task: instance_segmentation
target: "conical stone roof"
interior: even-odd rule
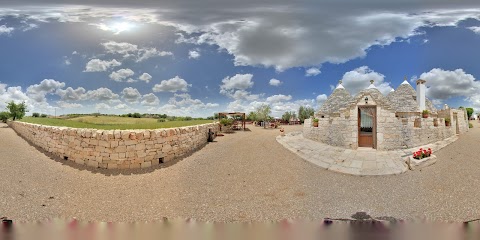
[[[398,112],[419,112],[419,109],[418,104],[416,100],[416,92],[412,86],[407,82],[403,82],[394,92],[391,92],[387,97],[391,103],[392,104],[392,108]]]
[[[318,112],[321,113],[326,114],[330,114],[334,112],[338,112],[340,109],[345,107],[348,105],[352,98],[349,92],[344,88],[339,85],[323,104],[319,110]]]
[[[368,95],[369,95],[374,98],[373,100],[379,105],[388,110],[394,110],[391,103],[388,98],[383,95],[377,88],[368,88],[361,91],[354,97],[352,99],[349,105],[350,107],[354,107],[358,102],[363,100],[363,96]]]

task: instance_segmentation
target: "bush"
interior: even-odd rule
[[[224,118],[220,120],[220,124],[225,125],[223,126],[231,125],[233,123],[233,119],[230,119]]]
[[[9,118],[10,118],[10,114],[7,112],[0,112],[0,120],[5,123],[6,123]]]
[[[42,118],[46,118],[47,116],[47,114],[41,114],[40,117]]]
[[[36,113],[32,113],[32,117],[36,117],[36,118],[40,117],[40,114],[35,112]]]
[[[471,123],[469,123],[469,128],[473,128],[473,124]]]
[[[319,120],[320,119],[317,118],[313,119],[313,122],[319,122]]]
[[[166,122],[166,119],[164,118],[161,118],[157,119],[157,122]]]
[[[141,118],[142,117],[140,113],[133,113],[132,116],[134,118]]]

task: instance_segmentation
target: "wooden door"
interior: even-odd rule
[[[367,147],[376,148],[376,107],[372,106],[365,107],[358,107],[358,147]]]

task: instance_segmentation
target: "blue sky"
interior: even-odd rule
[[[448,103],[451,107],[470,106],[480,112],[480,69],[478,64],[480,56],[480,7],[471,2],[459,3],[453,6],[446,1],[431,4],[427,1],[420,5],[410,4],[408,8],[373,1],[332,3],[303,1],[292,7],[288,1],[264,2],[247,1],[240,5],[234,2],[209,0],[190,5],[183,1],[163,2],[140,1],[134,6],[127,3],[117,4],[104,0],[90,5],[60,4],[54,1],[46,1],[40,6],[38,2],[16,1],[0,9],[0,108],[4,108],[6,101],[26,101],[31,112],[53,114],[56,110],[58,114],[96,112],[121,114],[131,112],[165,113],[171,115],[208,116],[217,111],[251,111],[264,102],[273,106],[273,115],[279,116],[286,111],[297,110],[299,106],[319,107],[339,81],[353,94],[369,85],[369,80],[373,78],[378,89],[386,94],[393,88],[397,88],[406,76],[411,82],[419,78],[427,80],[427,95],[439,108]]]

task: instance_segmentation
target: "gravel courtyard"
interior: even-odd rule
[[[349,218],[357,212],[365,212],[373,217],[392,217],[406,219],[425,219],[439,221],[463,221],[480,217],[480,124],[474,121],[474,128],[454,143],[435,153],[438,158],[436,164],[420,171],[410,171],[402,175],[367,177],[345,175],[325,170],[301,159],[277,143],[275,139],[280,131],[249,126],[250,131],[238,132],[220,137],[197,152],[179,161],[161,167],[145,170],[116,171],[85,168],[60,160],[53,160],[29,144],[4,124],[0,125],[0,216],[19,221],[28,221],[75,217],[80,220],[115,221],[146,221],[166,218],[192,218],[202,221],[252,221],[279,220],[284,218],[297,219]],[[286,132],[300,130],[300,126],[286,126]]]

